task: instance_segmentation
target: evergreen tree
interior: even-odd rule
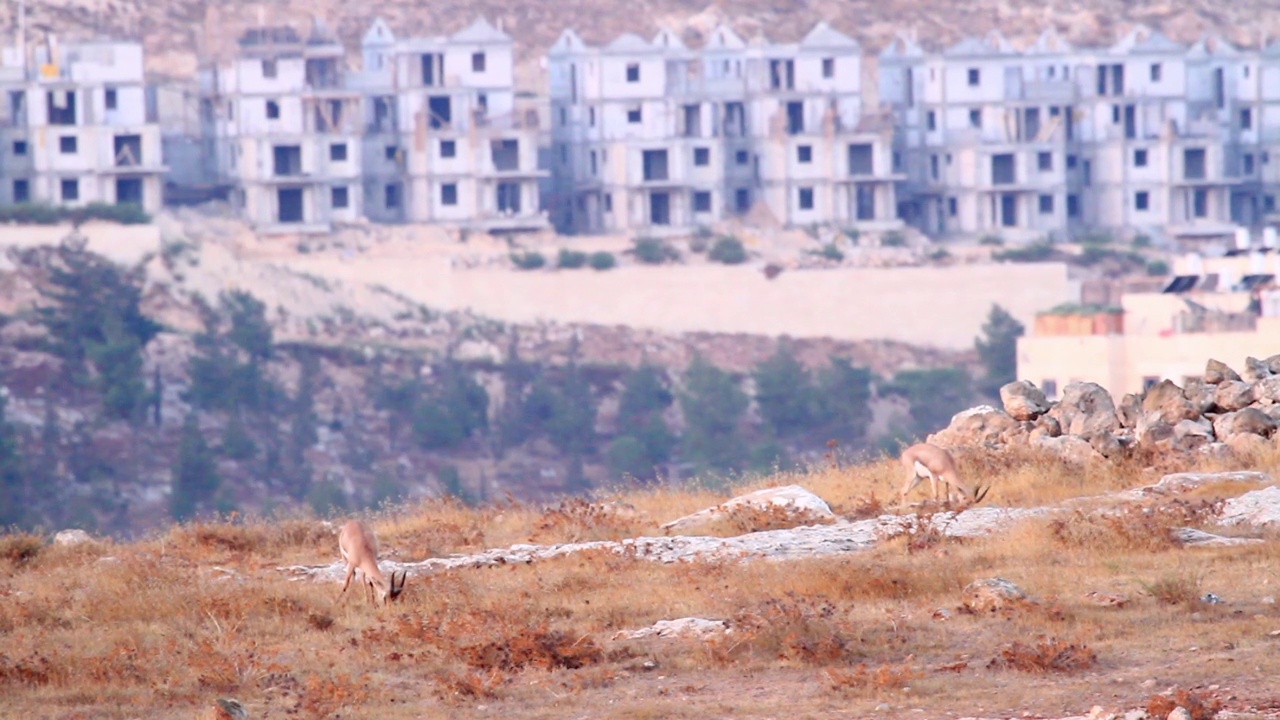
[[[994,304],[982,329],[982,335],[975,339],[975,347],[984,370],[984,375],[978,385],[979,392],[986,397],[997,400],[1001,386],[1017,379],[1017,338],[1024,334],[1026,328],[1003,308]]]
[[[177,458],[171,472],[171,483],[170,510],[175,519],[181,521],[192,517],[200,505],[208,501],[220,487],[220,479],[217,472],[215,459],[199,428],[197,414],[193,412],[186,417],[182,428]]]
[[[972,380],[964,368],[942,368],[930,370],[904,370],[895,375],[893,382],[887,389],[905,396],[910,406],[911,432],[918,439],[948,426],[953,415],[971,405],[973,398]]]
[[[7,415],[8,393],[0,393],[0,531],[4,526],[23,523],[29,520],[28,495],[24,486],[24,478],[21,455],[19,450],[17,432],[13,424],[9,422]]]
[[[872,374],[869,369],[855,366],[846,358],[831,358],[827,367],[819,371],[816,382],[820,425],[818,434],[823,442],[830,440],[853,442],[863,439],[870,421],[870,409]]]
[[[685,373],[685,388],[679,398],[686,426],[682,440],[684,456],[704,470],[724,470],[739,469],[746,455],[745,444],[739,433],[739,422],[749,403],[749,399],[733,376],[697,357]]]
[[[816,423],[819,413],[819,398],[810,374],[784,345],[780,345],[774,355],[758,364],[752,372],[756,387],[755,396],[761,415],[775,436],[781,438],[793,437],[811,431]]]
[[[425,398],[419,398],[412,412],[412,424],[415,437],[420,445],[428,449],[443,449],[456,447],[477,433],[488,429],[488,393],[481,385],[459,368],[449,365],[437,372],[437,381]]]
[[[645,363],[631,371],[624,379],[618,414],[618,434],[606,450],[605,459],[612,471],[620,475],[627,475],[640,479],[649,479],[655,476],[659,467],[669,461],[677,441],[663,417],[663,413],[675,400],[662,369]]]

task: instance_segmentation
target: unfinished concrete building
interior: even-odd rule
[[[61,44],[53,36],[32,48],[23,43],[4,48],[0,72],[0,90],[3,94],[0,123],[0,204],[36,203],[79,207],[91,203],[138,205],[148,213],[158,211],[162,202],[162,177],[166,170],[162,157],[160,130],[145,85],[142,45],[132,42],[84,42]]]
[[[736,215],[756,214],[788,226],[828,225],[874,229],[896,228],[895,171],[891,152],[893,127],[863,113],[861,94],[861,54],[856,42],[821,22],[797,44],[772,44],[760,38],[748,43],[726,26],[712,30],[704,47],[691,51],[673,32],[663,30],[650,41],[629,33],[602,47],[589,46],[572,30],[566,30],[549,51],[555,226],[566,232],[645,231],[685,231]]]
[[[362,95],[347,87],[344,47],[318,24],[306,40],[290,27],[258,27],[240,36],[234,59],[202,71],[202,117],[206,135],[214,139],[218,180],[234,185],[233,202],[257,229],[267,232],[320,232],[329,230],[334,222],[350,222],[362,217]]]
[[[491,231],[539,230],[548,226],[541,207],[539,180],[547,174],[538,167],[539,112],[530,100],[518,98],[514,88],[513,43],[511,37],[481,18],[450,36],[397,39],[389,26],[376,19],[362,39],[363,70],[354,83],[365,97],[363,186],[365,213],[370,219],[387,222],[443,223]]]

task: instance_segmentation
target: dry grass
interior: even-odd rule
[[[642,717],[866,716],[881,702],[907,702],[933,716],[945,713],[1081,713],[1095,702],[1136,707],[1161,702],[1140,684],[1150,678],[1192,689],[1220,683],[1241,703],[1276,702],[1269,680],[1280,671],[1280,654],[1268,632],[1280,627],[1275,598],[1280,581],[1280,540],[1233,548],[1182,548],[1170,539],[1170,528],[1205,524],[1216,501],[1251,488],[1228,483],[1181,498],[1156,499],[1136,507],[1030,522],[982,541],[900,536],[867,553],[782,562],[690,562],[665,565],[600,549],[528,565],[511,565],[411,577],[399,604],[379,609],[338,594],[338,585],[288,581],[276,565],[332,562],[338,558],[333,528],[310,518],[244,519],[180,526],[140,543],[55,547],[36,535],[0,535],[0,715],[18,717],[185,718],[210,712],[217,697],[243,702],[253,717]],[[382,541],[382,556],[403,561],[523,542],[554,543],[659,534],[660,523],[722,501],[727,492],[665,487],[540,507],[510,502],[474,509],[440,500],[393,509],[370,518]],[[1033,505],[1153,482],[1159,477],[1136,465],[1076,473],[1041,457],[991,458],[968,456],[961,462],[994,487],[991,503]],[[899,481],[895,462],[766,478],[750,488],[798,482],[828,499],[841,515],[878,512]],[[1034,600],[1005,612],[977,616],[959,611],[961,591],[972,579],[1002,576],[1026,589]],[[731,631],[703,639],[614,639],[615,633],[686,615],[726,620]],[[1216,709],[1217,696],[1201,690],[1178,699],[1196,718]],[[1099,607],[1083,598],[1089,590],[1128,594],[1124,607]],[[1227,602],[1210,605],[1200,599],[1211,591]]]

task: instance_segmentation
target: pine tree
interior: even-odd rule
[[[186,416],[181,433],[177,457],[171,472],[171,483],[170,510],[175,519],[182,521],[191,517],[202,503],[207,502],[217,491],[221,482],[217,472],[215,459],[199,428],[197,414],[193,412]]]
[[[982,335],[975,339],[975,347],[984,370],[984,375],[978,384],[978,392],[991,399],[998,399],[1000,388],[1004,385],[1017,379],[1017,338],[1024,334],[1026,328],[1007,311],[999,305],[993,305],[987,319],[982,328]]]
[[[739,433],[739,423],[750,401],[733,376],[697,357],[685,373],[685,388],[679,398],[686,426],[682,442],[684,456],[696,463],[704,470],[726,470],[739,469],[746,457],[745,444]]]

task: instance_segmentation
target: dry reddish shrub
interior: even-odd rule
[[[1177,528],[1204,523],[1216,515],[1222,503],[1213,501],[1176,499],[1156,506],[1135,506],[1109,511],[1088,513],[1078,510],[1068,517],[1055,519],[1049,523],[1050,534],[1056,542],[1068,547],[1146,552],[1156,552],[1177,548],[1179,544],[1174,533]]]
[[[300,709],[312,717],[321,718],[335,717],[339,709],[363,704],[369,699],[370,677],[366,675],[354,679],[345,673],[324,677],[312,676],[307,679],[300,698]]]
[[[837,508],[833,508],[836,514],[849,521],[854,521],[879,517],[886,512],[883,501],[874,495],[856,498],[851,505],[843,505]]]
[[[509,681],[509,676],[499,670],[480,671],[468,669],[458,672],[446,671],[435,674],[436,694],[440,699],[447,701],[490,699],[498,697],[498,690]]]
[[[1146,707],[1148,715],[1155,718],[1167,717],[1175,709],[1179,707],[1187,710],[1193,720],[1214,720],[1221,708],[1221,702],[1213,698],[1208,698],[1192,690],[1178,689],[1172,697],[1164,694],[1153,695],[1148,699]]]
[[[569,498],[561,501],[558,506],[548,509],[536,520],[530,541],[539,542],[560,541],[577,542],[589,540],[618,539],[635,535],[643,526],[638,513],[626,506],[590,502],[581,498]]]
[[[55,673],[48,658],[43,655],[32,655],[13,661],[9,656],[0,654],[0,687],[10,685],[42,686],[50,684],[55,678]]]
[[[727,665],[747,657],[778,659],[810,665],[821,665],[849,661],[856,643],[853,629],[840,618],[837,607],[826,599],[801,597],[789,591],[785,597],[765,599],[755,608],[740,612],[730,620],[731,633],[707,639],[703,644],[711,660],[718,664]]]
[[[723,521],[735,534],[741,534],[771,530],[786,529],[804,526],[833,523],[833,519],[805,509],[771,503],[764,506],[749,504],[738,505],[730,509]]]
[[[1015,642],[1001,651],[1000,656],[994,659],[988,664],[988,668],[1002,668],[1037,674],[1074,672],[1090,668],[1097,664],[1097,657],[1095,653],[1082,644],[1070,643],[1053,638],[1043,638],[1032,644]]]
[[[471,667],[481,670],[496,669],[506,671],[513,671],[533,667],[549,670],[560,669],[576,669],[599,663],[604,656],[598,645],[588,636],[574,637],[562,631],[549,629],[545,624],[506,633],[487,642],[459,648],[459,657]]]
[[[27,533],[13,533],[0,536],[0,561],[6,562],[15,568],[21,568],[29,563],[38,556],[44,547],[44,542],[39,536]]]
[[[824,670],[829,689],[834,691],[899,690],[908,686],[910,682],[921,676],[917,668],[904,664],[883,664],[873,669],[864,662],[850,668],[829,667]]]
[[[1141,583],[1142,590],[1162,605],[1184,605],[1190,607],[1201,605],[1201,578],[1196,575],[1182,575],[1166,575],[1150,583]]]

